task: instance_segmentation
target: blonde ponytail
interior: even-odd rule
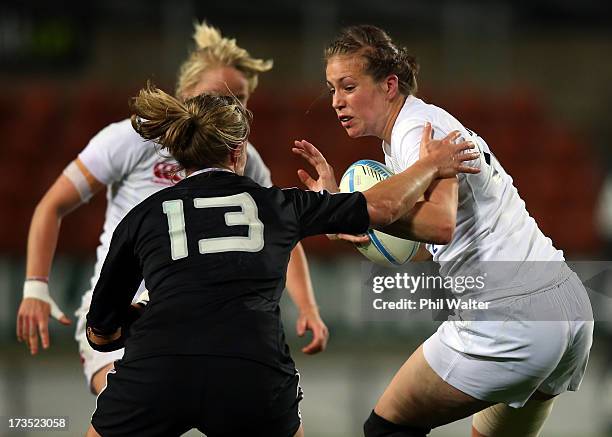
[[[132,100],[131,106],[134,113],[131,118],[132,126],[143,138],[155,141],[170,153],[183,168],[197,169],[226,164],[230,151],[237,149],[248,139],[250,114],[236,98],[229,96],[200,95],[182,102],[149,83]]]

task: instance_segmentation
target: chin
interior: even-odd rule
[[[352,126],[348,128],[344,127],[343,128],[347,135],[351,138],[357,138],[361,136],[361,132],[353,126]]]
[[[345,130],[347,134],[350,138],[358,138],[364,136],[365,134],[361,131],[357,129],[353,128],[347,128],[349,129],[345,129]]]

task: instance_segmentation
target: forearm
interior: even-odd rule
[[[438,244],[447,244],[452,237],[454,226],[450,221],[443,222],[441,218],[445,216],[447,210],[444,206],[429,202],[418,202],[413,209],[409,213],[390,225],[383,229],[384,232],[401,238],[417,241]]]
[[[56,209],[42,202],[37,207],[32,218],[28,235],[26,273],[26,277],[48,277],[57,244],[61,221],[61,217]]]
[[[398,237],[412,240],[437,244],[448,244],[452,239],[455,227],[458,196],[458,182],[454,179],[437,180],[432,184],[431,191],[427,196],[426,200],[417,202],[413,209],[389,226],[384,228],[385,232]]]
[[[50,271],[57,244],[62,218],[81,205],[82,201],[78,192],[72,182],[65,175],[60,175],[38,204],[33,215],[28,236],[26,272],[26,276],[48,276]]]
[[[370,216],[370,221],[373,227],[384,227],[394,222],[409,213],[437,176],[437,168],[425,160],[420,160],[406,170],[379,183],[363,193],[368,203],[368,212]]]
[[[301,243],[298,243],[291,253],[287,274],[287,288],[291,299],[300,313],[303,313],[317,308],[316,299],[313,290],[309,272],[307,259]]]

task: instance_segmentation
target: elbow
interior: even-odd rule
[[[67,212],[67,210],[57,203],[44,197],[39,202],[35,208],[34,216],[42,218],[51,218],[55,220],[61,220]]]
[[[444,245],[449,244],[452,240],[454,236],[455,230],[455,223],[448,221],[443,222],[445,223],[440,223],[436,228],[434,233],[432,236],[431,243],[439,245]]]

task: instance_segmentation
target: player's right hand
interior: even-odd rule
[[[19,342],[25,342],[33,356],[38,352],[39,344],[39,336],[43,348],[47,349],[50,345],[48,326],[49,322],[49,316],[51,315],[64,325],[70,325],[71,322],[57,306],[54,302],[50,303],[40,299],[34,298],[24,298],[21,303],[17,316],[17,338]]]

